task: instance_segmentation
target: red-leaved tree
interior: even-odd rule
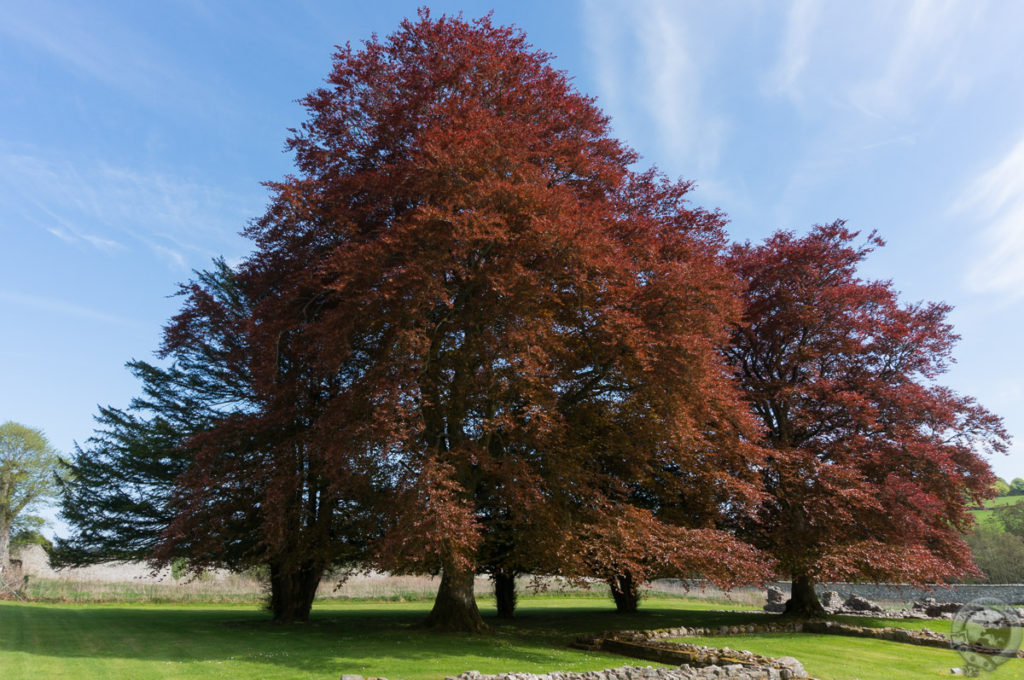
[[[758,245],[734,245],[728,260],[745,285],[745,323],[736,327],[726,353],[765,432],[763,443],[770,453],[760,471],[766,496],[755,521],[745,527],[750,542],[773,555],[794,586],[786,611],[804,616],[822,613],[813,585],[823,580],[898,580],[918,583],[975,573],[969,551],[961,537],[971,524],[968,508],[991,494],[992,475],[981,453],[1005,452],[1008,438],[999,418],[935,380],[947,369],[956,337],[946,318],[951,308],[941,303],[902,304],[890,282],[858,279],[857,266],[882,241],[873,234],[858,246],[857,235],[840,222],[817,227],[804,237],[780,231]]]
[[[428,624],[445,629],[477,630],[483,627],[472,590],[474,574],[504,564],[572,574],[605,567],[582,562],[602,548],[619,550],[621,568],[638,569],[654,544],[663,562],[731,580],[762,575],[764,564],[715,529],[717,516],[742,505],[728,500],[752,496],[750,420],[717,350],[738,313],[733,277],[719,260],[724,241],[721,216],[687,204],[688,184],[630,170],[636,155],[609,136],[607,118],[513,28],[493,26],[489,19],[433,18],[425,11],[387,38],[339,50],[326,86],[303,100],[310,117],[290,140],[299,172],[275,184],[269,211],[247,231],[258,248],[241,269],[255,307],[246,332],[262,408],[244,428],[285,437],[268,461],[267,513],[295,495],[294,480],[311,469],[331,497],[344,499],[368,466],[377,486],[382,537],[376,544],[376,564],[395,572],[441,572],[440,588]],[[632,507],[641,519],[627,542],[616,518]],[[687,497],[702,513],[674,513],[665,501]],[[639,503],[639,491],[657,486],[659,492]],[[494,557],[512,543],[516,557]],[[216,484],[200,475],[188,484]]]

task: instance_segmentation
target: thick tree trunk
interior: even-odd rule
[[[636,613],[640,597],[637,585],[634,581],[632,574],[628,572],[623,574],[619,574],[613,577],[609,580],[612,596],[616,605],[616,609],[618,613]]]
[[[474,591],[474,571],[457,571],[453,569],[444,569],[441,581],[432,611],[423,626],[442,631],[480,633],[488,628],[481,617],[476,603]]]
[[[499,618],[510,619],[514,617],[514,612],[517,600],[515,577],[514,572],[506,572],[498,571],[493,574],[494,589],[497,607],[497,615]]]
[[[786,603],[783,615],[804,618],[814,618],[826,616],[826,612],[820,602],[815,591],[814,579],[806,575],[793,575],[791,597]]]
[[[281,623],[307,622],[319,583],[324,570],[308,564],[301,565],[297,568],[285,569],[273,563],[270,567],[270,577],[271,591],[269,607],[273,614],[273,621]]]

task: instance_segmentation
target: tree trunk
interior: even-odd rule
[[[423,625],[434,630],[457,632],[481,632],[488,629],[481,616],[476,603],[474,591],[474,571],[457,571],[453,569],[444,569],[441,581],[432,611]]]
[[[806,575],[794,575],[792,580],[791,597],[786,603],[783,615],[804,618],[816,618],[826,616],[826,612],[820,602],[815,591],[814,579]]]
[[[496,571],[493,575],[493,579],[497,608],[497,615],[499,618],[510,619],[514,617],[514,612],[517,600],[515,577],[515,572],[510,572]]]
[[[10,548],[11,528],[9,523],[5,523],[0,520],[0,569],[4,570],[0,573],[0,577],[6,581],[9,575],[10,563]]]
[[[612,596],[616,605],[616,609],[618,613],[636,613],[640,597],[637,585],[634,581],[632,574],[626,573],[616,575],[609,580]]]
[[[269,607],[273,614],[273,620],[280,623],[307,622],[319,583],[324,569],[315,567],[307,563],[296,568],[284,569],[278,565],[270,564],[270,577],[271,591]]]

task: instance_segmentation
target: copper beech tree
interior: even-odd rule
[[[484,627],[473,596],[473,578],[479,572],[518,567],[575,575],[681,568],[727,582],[760,578],[766,563],[718,527],[719,517],[744,506],[734,499],[757,497],[750,471],[758,451],[748,445],[752,423],[717,350],[738,314],[733,277],[722,264],[722,218],[687,203],[688,184],[630,170],[636,155],[609,135],[607,117],[515,29],[422,13],[388,38],[338,50],[327,84],[304,99],[309,118],[290,138],[297,173],[273,184],[270,209],[246,231],[256,247],[237,275],[253,305],[251,317],[238,329],[259,407],[233,416],[195,437],[197,467],[181,478],[180,517],[168,536],[170,543],[207,525],[230,533],[230,522],[257,515],[266,554],[281,557],[282,574],[301,583],[337,558],[335,542],[351,535],[354,517],[373,516],[375,526],[361,530],[369,549],[360,559],[396,572],[439,572],[442,577],[429,626],[474,631]],[[188,313],[170,328],[171,343],[190,342]],[[673,499],[689,499],[692,514],[670,509]],[[200,295],[192,313],[217,314]],[[230,498],[236,486],[249,494],[240,502]],[[637,490],[656,488],[658,494],[641,500]],[[624,536],[621,518],[637,518]]]
[[[872,234],[863,243],[840,222],[815,228],[804,237],[780,231],[758,245],[734,245],[729,256],[731,266],[745,284],[745,322],[736,327],[726,353],[765,432],[764,445],[770,452],[761,470],[765,500],[745,533],[752,543],[773,555],[794,584],[787,611],[799,615],[821,614],[813,583],[823,580],[895,580],[921,583],[975,572],[963,535],[971,523],[968,508],[989,495],[994,478],[980,453],[1005,451],[1008,437],[999,419],[973,401],[935,382],[951,362],[950,353],[957,338],[947,320],[950,307],[937,303],[903,304],[889,282],[863,280],[857,276],[857,267],[881,240]]]

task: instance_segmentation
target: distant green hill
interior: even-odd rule
[[[1003,496],[994,498],[986,501],[984,509],[976,510],[971,511],[979,525],[986,525],[996,527],[1000,526],[996,521],[993,509],[999,507],[1016,504],[1020,502],[1024,502],[1024,496]]]

